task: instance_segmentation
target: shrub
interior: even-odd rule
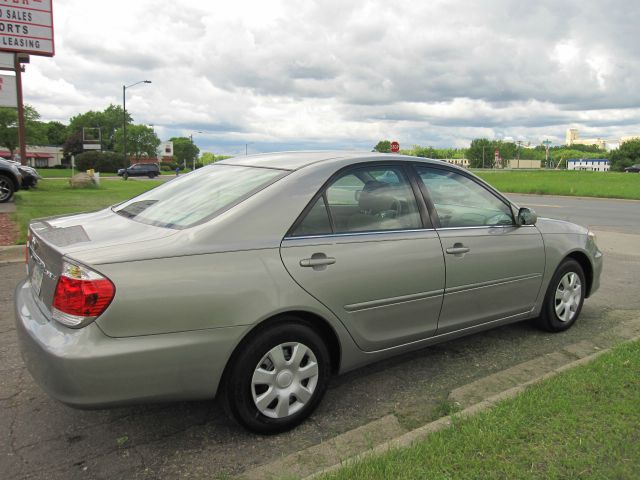
[[[77,169],[82,171],[90,169],[103,173],[116,173],[118,169],[127,167],[128,166],[122,156],[113,152],[103,152],[91,151],[80,154],[75,157],[75,161]]]

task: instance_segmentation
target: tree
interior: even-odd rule
[[[115,135],[117,130],[121,128],[123,124],[123,112],[122,107],[111,104],[103,112],[95,111],[89,111],[72,117],[68,128],[69,136],[78,132],[81,136],[84,128],[100,128],[102,139],[101,146],[103,151],[112,151],[116,150],[116,140]],[[127,125],[131,125],[132,117],[127,112]]]
[[[67,138],[68,134],[67,130],[67,126],[57,121],[52,121],[47,124],[47,143],[50,145],[54,145],[59,146],[64,144]]]
[[[609,156],[611,166],[611,170],[620,171],[629,166],[640,163],[640,139],[634,139],[623,143],[618,149],[611,152]]]
[[[17,109],[5,107],[0,107],[0,144],[9,150],[12,158],[15,151],[19,146],[17,122]],[[45,131],[42,127],[43,123],[38,121],[40,117],[39,113],[31,105],[25,105],[24,113],[25,119],[25,131],[26,139],[28,144],[41,144],[46,143],[46,138]]]
[[[81,132],[75,132],[68,136],[63,145],[63,154],[65,162],[63,163],[69,163],[71,159],[71,156],[76,155],[83,153],[83,141]]]
[[[480,139],[474,139],[471,143],[470,147],[467,151],[467,156],[471,168],[493,168],[495,163],[494,150],[495,142],[489,140],[485,138]]]
[[[216,162],[217,160],[216,156],[213,153],[209,152],[205,152],[200,156],[200,161],[203,165],[207,165]]]
[[[128,157],[133,157],[136,161],[143,157],[157,157],[157,149],[161,142],[151,127],[139,124],[127,127],[127,153]],[[119,152],[123,152],[123,134],[122,127],[116,131],[115,138],[115,149]]]
[[[374,148],[375,151],[382,153],[390,153],[391,151],[391,142],[388,140],[382,140],[378,142]]]
[[[174,137],[169,140],[173,142],[174,159],[177,163],[188,166],[192,165],[197,159],[200,151],[198,147],[187,137]]]

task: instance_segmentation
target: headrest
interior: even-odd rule
[[[377,191],[369,191],[363,190],[359,198],[359,206],[360,210],[369,212],[375,214],[388,210],[392,210],[396,201],[392,196],[383,194],[381,190],[379,194]]]

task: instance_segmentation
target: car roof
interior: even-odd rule
[[[289,170],[296,170],[320,162],[338,162],[349,158],[355,162],[359,160],[377,161],[392,160],[417,161],[422,161],[430,163],[442,163],[442,161],[404,155],[372,152],[342,151],[291,151],[287,152],[268,153],[246,156],[234,157],[215,163],[231,165],[249,166]]]

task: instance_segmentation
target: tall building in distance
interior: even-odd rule
[[[601,149],[606,149],[607,143],[606,139],[600,138],[594,138],[580,139],[578,128],[569,128],[566,132],[566,145],[569,146],[577,144],[580,145],[597,145]]]
[[[621,145],[631,140],[640,140],[640,135],[636,135],[624,136],[618,139],[591,138],[581,139],[577,128],[568,128],[566,131],[565,144],[569,146],[577,144],[580,145],[597,145],[599,148],[609,150],[618,148]]]

